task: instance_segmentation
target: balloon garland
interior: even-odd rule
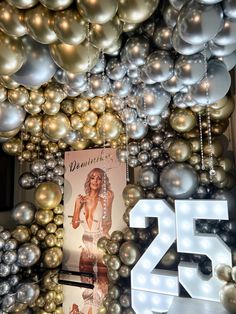
[[[62,313],[62,287],[57,283],[58,269],[62,261],[63,229],[63,208],[62,204],[64,167],[63,154],[65,150],[75,150],[106,145],[117,149],[117,158],[132,168],[138,167],[138,182],[129,182],[123,192],[124,201],[127,208],[122,219],[128,224],[129,212],[138,200],[144,198],[165,198],[172,204],[175,199],[190,198],[224,199],[228,201],[230,216],[234,218],[235,201],[231,190],[235,185],[232,157],[226,157],[227,141],[223,134],[227,128],[234,109],[234,101],[228,93],[231,83],[230,71],[236,64],[236,41],[235,32],[236,7],[232,0],[212,1],[206,0],[179,1],[112,0],[108,1],[66,0],[55,1],[41,0],[7,0],[0,3],[0,141],[5,152],[18,158],[20,162],[30,162],[30,170],[20,175],[19,184],[23,189],[35,189],[34,204],[24,201],[16,205],[12,212],[12,216],[18,226],[11,232],[0,228],[0,295],[4,297],[1,306],[2,311],[17,313],[30,313],[32,307],[36,313]],[[130,298],[130,270],[158,231],[154,220],[148,230],[126,228],[122,231],[114,231],[109,239],[100,239],[97,246],[104,251],[104,264],[108,267],[109,292],[99,312],[122,313],[133,313]],[[235,223],[201,221],[197,225],[197,231],[216,233],[231,247],[235,247]],[[212,271],[208,259],[203,256],[181,256],[173,245],[157,266],[169,269],[175,268],[179,259],[189,259],[198,262],[202,272],[209,275]],[[234,307],[223,297],[222,304],[233,313]],[[40,265],[50,270],[39,272],[35,269]],[[226,266],[223,272],[231,273]]]

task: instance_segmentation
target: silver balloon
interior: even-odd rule
[[[224,20],[224,25],[223,27],[213,40],[216,44],[221,45],[228,45],[236,43],[236,20],[231,19],[226,17]]]
[[[124,108],[125,104],[123,99],[119,97],[114,96],[112,97],[111,98],[111,106],[113,110],[118,111],[122,110]]]
[[[19,177],[18,182],[21,188],[22,187],[24,189],[32,189],[35,185],[36,181],[36,177],[30,172],[26,172],[24,173]]]
[[[18,244],[17,242],[18,241],[13,238],[11,238],[9,239],[5,242],[4,249],[5,251],[9,251],[14,250],[16,249]]]
[[[128,124],[126,123],[131,123],[135,121],[137,117],[137,111],[134,109],[130,108],[127,108],[123,109],[120,113],[120,117],[123,123]]]
[[[138,107],[140,111],[146,115],[158,115],[169,105],[171,98],[170,94],[163,89],[159,84],[154,85],[156,86],[150,87],[145,87],[141,92],[142,97],[138,103]]]
[[[122,62],[115,58],[113,58],[109,60],[106,67],[106,73],[109,78],[113,80],[121,80],[125,75],[127,71],[127,70],[126,66]]]
[[[165,51],[155,51],[149,55],[146,64],[146,72],[150,79],[156,82],[162,82],[167,80],[171,78],[173,74],[174,63],[173,58],[169,52]]]
[[[68,131],[65,137],[64,136],[62,140],[67,144],[70,145],[74,143],[78,138],[79,137],[79,133],[78,132],[74,130],[69,130],[71,131]]]
[[[37,159],[33,161],[30,166],[30,172],[35,175],[39,175],[47,173],[46,172],[46,163],[44,159]]]
[[[56,175],[63,176],[64,174],[64,170],[65,172],[64,166],[60,165],[56,165],[54,169],[55,170],[53,170]]]
[[[20,69],[20,70],[15,73],[12,77],[16,82],[27,87],[37,87],[42,85],[48,82],[52,78],[56,71],[56,66],[50,54],[48,47],[35,41],[29,36],[26,36],[22,38],[26,54],[26,61]]]
[[[187,85],[191,85],[196,83],[202,79],[205,73],[205,65],[204,58],[203,54],[200,53],[189,56],[180,56],[177,60],[175,66],[176,73],[178,77],[183,83]]]
[[[8,283],[9,281],[10,286],[14,287],[14,286],[18,285],[21,279],[19,275],[14,274],[12,275],[8,278]]]
[[[150,79],[150,78],[147,74],[146,70],[146,66],[141,67],[139,68],[140,70],[140,78],[142,82],[148,85],[152,85],[156,83],[154,80]]]
[[[17,255],[16,251],[7,251],[3,254],[2,259],[2,260],[6,265],[10,265],[15,263],[17,259]]]
[[[150,160],[150,154],[146,151],[141,151],[138,155],[137,157],[138,161],[142,164],[147,164]]]
[[[161,83],[161,85],[165,90],[166,91],[170,93],[174,94],[181,90],[184,86],[182,81],[175,73],[170,79],[165,81]]]
[[[9,283],[10,282],[5,281],[1,281],[3,282],[0,282],[0,296],[2,296],[8,294],[10,291],[11,287]]]
[[[106,65],[106,61],[104,57],[102,56],[100,56],[100,57],[96,64],[90,71],[92,74],[96,74],[104,72]]]
[[[208,62],[207,73],[207,77],[202,80],[197,84],[192,86],[191,91],[193,99],[198,103],[204,105],[211,104],[219,100],[224,97],[227,93],[230,87],[231,83],[231,79],[230,75],[225,66],[221,61],[217,60],[211,60]]]
[[[157,185],[158,180],[158,176],[157,172],[155,168],[149,166],[140,169],[138,177],[138,181],[141,186],[145,188],[152,188]]]
[[[210,41],[209,44],[209,48],[212,55],[217,57],[221,57],[226,56],[230,54],[235,51],[236,47],[236,43],[223,46],[215,44],[213,41]]]
[[[11,271],[10,265],[7,265],[3,263],[0,263],[0,278],[2,277],[6,277],[10,275]]]
[[[198,177],[196,172],[193,167],[188,164],[184,163],[173,163],[166,166],[162,171],[160,177],[160,184],[163,189],[168,196],[178,199],[185,199],[191,196],[196,190],[198,186]]]
[[[206,6],[206,5],[195,2],[197,1],[192,0],[181,10],[178,18],[177,25],[180,37],[185,41],[191,44],[196,45],[203,44],[214,38],[223,26],[223,13],[220,4]]]
[[[83,74],[77,74],[66,72],[65,75],[65,82],[71,88],[76,90],[85,84],[86,84],[87,81],[87,77]]]
[[[193,45],[184,41],[179,35],[178,29],[176,26],[173,31],[172,40],[172,44],[175,50],[179,53],[183,55],[191,55],[198,52],[202,51],[204,48],[204,44]]]
[[[92,74],[89,81],[89,86],[91,90],[91,91],[94,95],[102,97],[108,94],[108,93],[110,89],[110,81],[108,77],[101,74]]]
[[[145,64],[149,51],[149,40],[145,36],[141,36],[139,37],[132,37],[127,40],[125,47],[125,55],[128,61],[133,64],[137,66],[139,66]]]
[[[11,232],[7,230],[3,230],[0,234],[0,238],[1,238],[5,241],[6,241],[11,238]]]
[[[228,17],[231,18],[235,19],[236,17],[236,4],[235,0],[224,0],[223,3],[224,14]]]
[[[16,301],[15,298],[16,300],[15,294],[7,294],[9,295],[5,295],[2,299],[2,305],[1,303],[3,312],[5,314],[6,311],[8,313],[13,310],[15,303],[16,305]]]
[[[53,158],[48,158],[50,159],[46,160],[46,167],[49,169],[54,169],[54,168],[57,164],[57,160]]]
[[[169,1],[173,7],[177,10],[181,10],[181,9],[185,4],[186,2],[187,4],[187,0],[169,0]]]
[[[161,121],[161,117],[158,115],[148,115],[147,118],[147,124],[152,127],[155,128],[159,125]]]
[[[128,159],[128,165],[133,168],[137,167],[138,165],[139,167],[139,162],[137,158],[134,156],[129,156]]]
[[[128,96],[131,91],[132,85],[129,78],[128,77],[124,77],[122,80],[118,80],[113,82],[111,88],[112,94],[119,97],[123,98]]]
[[[26,111],[21,107],[17,105],[11,104],[8,100],[4,100],[6,101],[0,103],[0,132],[6,132],[11,131],[21,126],[24,121],[26,115]]]
[[[148,127],[146,123],[145,125],[141,119],[137,119],[137,120],[129,124],[127,124],[127,134],[129,138],[134,139],[141,139],[145,137],[148,131]]]
[[[20,268],[18,264],[12,264],[10,268],[11,274],[17,274],[20,270]]]
[[[154,42],[159,49],[168,50],[172,49],[172,28],[167,26],[165,27],[160,27],[157,27],[154,33],[153,38]]]
[[[140,146],[138,142],[130,142],[128,145],[128,149],[129,155],[133,155],[133,156],[137,155],[140,151]]]
[[[226,56],[220,57],[217,58],[225,64],[228,71],[232,70],[235,67],[236,63],[236,51],[235,51],[230,54]]]
[[[18,264],[22,267],[30,267],[34,265],[39,259],[41,254],[40,251],[39,247],[34,244],[30,243],[26,243],[22,245],[21,245],[18,250]]]
[[[178,10],[177,10],[171,5],[169,4],[165,6],[163,12],[163,18],[167,26],[174,28],[177,22],[178,14],[179,14]]]
[[[125,148],[118,148],[116,151],[116,156],[119,162],[126,162],[127,160],[127,149]]]
[[[16,296],[16,301],[20,303],[27,304],[31,304],[36,301],[40,293],[40,290],[38,285],[34,283],[22,283],[17,287]]]
[[[54,78],[56,81],[57,82],[61,84],[64,84],[66,79],[66,72],[63,70],[59,68],[56,70],[55,76],[54,74]]]
[[[34,219],[34,215],[36,210],[36,208],[33,203],[25,201],[18,203],[14,208],[12,212],[12,217],[17,224],[19,224],[26,225],[31,224]]]
[[[190,107],[196,105],[196,101],[195,101],[190,93],[184,93],[178,92],[180,93],[176,93],[173,98],[174,105],[179,108],[183,108]]]

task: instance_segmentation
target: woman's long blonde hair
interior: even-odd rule
[[[100,195],[103,190],[104,181],[106,184],[106,191],[111,190],[111,185],[109,179],[109,178],[103,169],[99,168],[93,168],[88,174],[84,185],[85,193],[86,195],[90,194],[91,189],[90,188],[90,183],[91,177],[94,172],[97,172],[101,174],[102,180],[102,185],[99,191],[98,192]]]

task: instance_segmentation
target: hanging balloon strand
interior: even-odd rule
[[[128,184],[130,180],[129,175],[129,156],[128,141],[128,134],[127,121],[125,121],[125,143],[126,147],[125,145],[126,151],[126,181]],[[128,101],[124,102],[126,103],[126,109],[130,108],[128,106]]]
[[[205,170],[204,155],[203,139],[202,121],[202,115],[200,111],[198,116],[199,122],[199,130],[200,142],[200,146],[201,162],[201,169],[204,170]]]
[[[90,90],[90,76],[91,78],[90,65],[91,62],[90,57],[90,23],[87,24],[87,29],[86,33],[88,34],[86,34],[88,45],[88,57],[87,62],[88,62],[87,66],[88,64],[87,69],[88,69],[87,74],[88,89]]]

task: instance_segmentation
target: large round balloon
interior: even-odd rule
[[[39,208],[45,209],[49,210],[54,208],[60,204],[62,197],[62,195],[61,190],[59,185],[53,182],[44,182],[39,185],[35,191],[34,196],[35,201]]]
[[[188,164],[184,163],[173,163],[166,166],[162,171],[160,177],[160,184],[163,189],[167,195],[176,199],[185,199],[191,196],[195,191],[198,186],[198,177],[196,172],[193,167]]]
[[[140,253],[137,244],[133,241],[125,241],[120,247],[119,252],[119,256],[122,262],[126,265],[133,265],[136,263],[140,256]]]
[[[1,45],[0,54],[0,75],[11,75],[18,71],[22,66],[25,61],[25,51],[24,46],[21,39],[14,37],[8,35],[1,31],[0,32],[0,47]]]
[[[133,36],[128,39],[126,43],[124,52],[125,54],[125,58],[127,58],[128,62],[137,66],[143,65],[146,63],[146,59],[148,55],[149,49],[149,41],[147,37],[143,36]]]
[[[59,112],[56,114],[51,116],[49,115],[45,115],[43,121],[43,129],[46,135],[50,139],[56,141],[66,136],[66,135],[70,128],[70,122],[68,118],[64,113],[60,112]]]
[[[55,62],[63,69],[69,72],[74,73],[84,73],[90,70],[94,67],[97,62],[99,58],[99,53],[98,49],[94,47],[91,43],[86,40],[81,43],[82,44],[76,45],[70,45],[62,43],[55,43],[50,46],[51,54]]]
[[[230,87],[231,83],[231,79],[230,75],[225,66],[221,61],[217,60],[210,60],[208,63],[207,72],[207,76],[197,84],[192,86],[191,91],[192,95],[196,102],[202,105],[205,105],[213,103],[224,97],[227,93]]]
[[[32,7],[38,3],[38,0],[7,0],[8,3],[15,7],[19,9],[27,9]]]
[[[179,34],[183,40],[191,44],[195,45],[203,44],[215,37],[223,25],[223,13],[220,5],[206,5],[195,2],[197,1],[192,0],[182,8],[179,15],[177,23]]]
[[[118,14],[121,20],[127,23],[133,23],[135,24],[140,23],[144,21],[150,17],[154,12],[159,4],[159,0],[148,0],[150,1],[142,0],[118,0],[119,4],[118,10]]]
[[[49,50],[46,45],[43,45],[34,41],[30,36],[25,36],[22,40],[24,45],[24,49],[26,54],[26,60],[22,67],[12,77],[16,82],[27,87],[36,87],[48,82],[52,78],[56,71],[56,66],[52,59],[50,55]]]
[[[21,245],[18,250],[18,258],[17,263],[22,267],[30,267],[32,266],[39,260],[40,256],[40,250],[38,246],[32,243],[26,243],[22,245]]]
[[[190,110],[188,109],[181,109],[177,108],[171,113],[170,120],[170,124],[172,128],[176,131],[180,133],[184,133],[189,131],[193,129],[196,125],[197,123],[195,114]]]
[[[106,140],[110,140],[118,138],[121,132],[122,126],[121,121],[113,114],[109,112],[107,112],[100,116],[100,118],[99,118],[96,126],[97,130],[97,132],[100,138]]]
[[[54,11],[66,9],[68,7],[72,4],[73,0],[53,0],[55,1],[47,0],[40,0],[41,3],[46,7],[51,10],[56,10]]]
[[[227,45],[236,43],[236,34],[235,36],[236,30],[236,22],[234,19],[228,18],[226,17],[224,20],[224,25],[223,27],[214,39],[213,39],[216,44],[221,45]]]
[[[146,72],[149,78],[155,82],[162,82],[167,80],[170,79],[173,74],[173,70],[174,64],[173,58],[168,51],[155,51],[151,54],[150,54],[147,60],[146,65]]]
[[[118,3],[117,0],[92,0],[94,1],[88,0],[77,0],[77,6],[81,16],[91,23],[95,23],[102,24],[106,23],[112,19],[115,15],[118,7]]]
[[[9,103],[6,99],[4,102],[0,103],[0,132],[6,132],[11,131],[21,126],[25,118],[26,113],[24,109],[22,107]]]
[[[14,208],[12,212],[12,217],[18,224],[25,225],[32,223],[36,209],[33,203],[27,202],[28,201],[25,201],[18,203]]]

